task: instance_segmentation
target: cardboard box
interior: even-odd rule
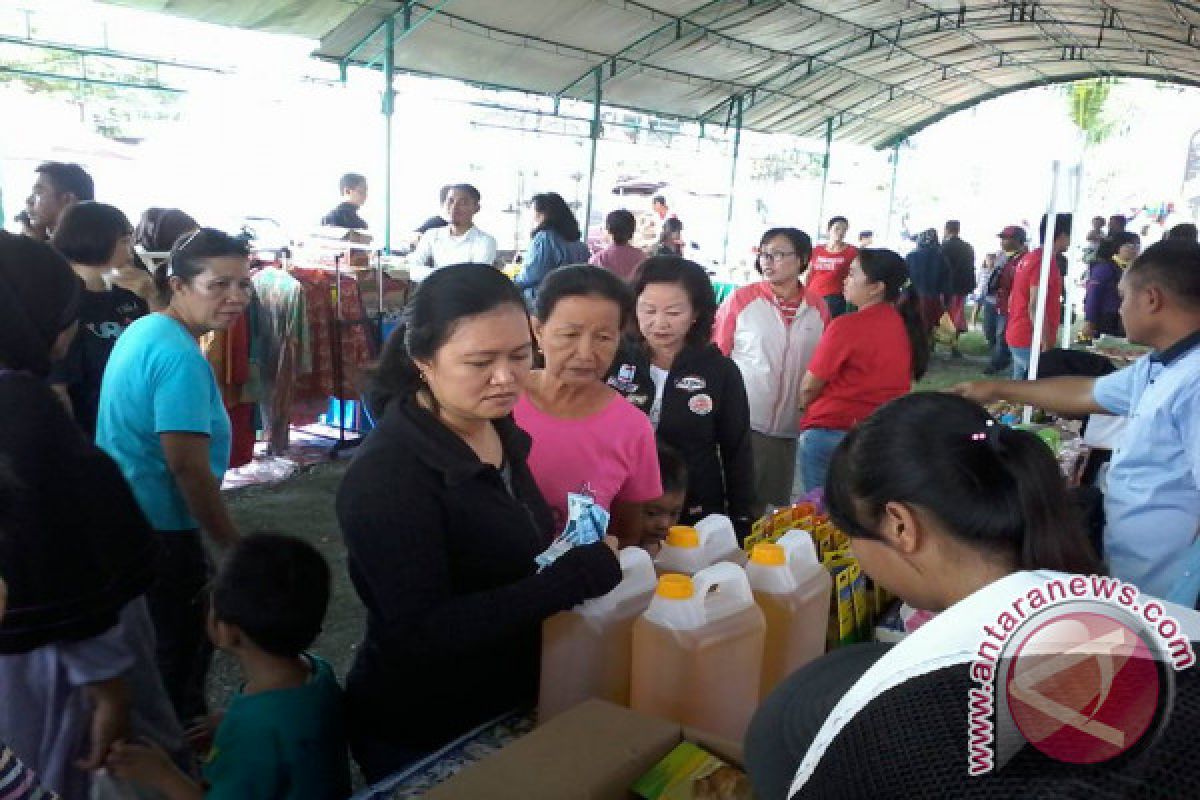
[[[431,800],[479,800],[628,800],[632,785],[685,738],[738,767],[742,762],[741,745],[722,740],[600,700],[590,700],[558,716],[502,750],[469,767],[425,795]]]

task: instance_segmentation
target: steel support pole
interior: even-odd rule
[[[816,229],[818,236],[824,229],[825,206],[831,159],[831,149],[833,137],[833,117],[826,120],[825,146],[822,167],[822,180]]]
[[[890,243],[894,216],[896,189],[898,173],[898,165],[900,149],[899,144],[893,146],[891,155],[892,165],[891,183],[890,186],[888,208],[885,231],[883,239],[884,244]]]
[[[585,214],[581,224],[585,245],[589,235],[597,157],[598,143],[601,131],[601,110],[602,72],[600,66],[593,69],[594,85],[593,112],[590,134],[590,154],[587,184],[587,195],[585,205]]]
[[[385,117],[385,164],[384,187],[384,249],[389,255],[391,252],[392,202],[392,168],[393,132],[392,127],[395,101],[394,82],[395,64],[394,60],[395,36],[395,15],[390,15],[385,22],[385,43],[383,71],[385,78],[385,87],[383,99],[383,113]]]
[[[723,250],[723,263],[728,269],[731,230],[734,214],[736,182],[740,151],[740,144],[743,121],[743,95],[738,95],[734,102],[734,133],[727,210],[727,216]]]

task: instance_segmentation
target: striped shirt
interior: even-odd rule
[[[7,746],[0,744],[0,800],[53,800],[59,796],[38,786],[36,777]]]

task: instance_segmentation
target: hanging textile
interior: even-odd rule
[[[258,304],[259,339],[262,352],[260,361],[263,384],[263,394],[260,406],[268,455],[283,455],[289,447],[289,434],[297,380],[313,372],[313,346],[306,298],[303,284],[284,270],[269,268],[258,272],[253,278]]]

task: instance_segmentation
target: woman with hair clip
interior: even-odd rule
[[[530,437],[513,422],[512,414],[531,371],[533,355],[530,322],[521,294],[507,277],[488,265],[456,265],[437,270],[421,284],[408,309],[406,324],[389,338],[367,399],[379,423],[357,454],[337,492],[337,515],[347,545],[349,575],[367,611],[366,633],[346,681],[351,750],[368,781],[373,784],[498,715],[536,702],[542,622],[552,615],[612,589],[621,578],[614,539],[571,549],[540,572],[534,558],[549,546],[557,531],[529,468]]]
[[[799,408],[802,415],[797,469],[803,493],[823,488],[834,449],[851,428],[887,402],[910,392],[912,380],[923,377],[931,357],[920,314],[911,295],[902,293],[909,280],[904,258],[887,249],[862,249],[852,263],[844,285],[844,299],[859,310],[834,319],[820,341],[801,382]]]
[[[207,333],[234,325],[248,304],[252,290],[245,244],[216,229],[202,228],[179,240],[155,275],[158,291],[170,301],[165,310],[139,319],[126,330],[111,353],[101,392],[96,443],[117,461],[166,553],[148,600],[158,636],[158,659],[163,678],[181,723],[206,717],[205,679],[212,652],[206,632],[207,610],[202,596],[212,572],[202,535],[222,549],[235,543],[239,536],[220,494],[221,481],[230,461],[231,427],[214,374],[200,349],[199,339]]]
[[[957,663],[964,669],[979,648],[982,625],[1031,588],[1057,573],[1100,574],[1103,568],[1075,518],[1056,460],[1038,436],[996,424],[980,405],[952,395],[925,393],[905,396],[889,403],[848,433],[833,455],[826,492],[826,505],[835,524],[850,536],[851,547],[866,575],[914,608],[939,614],[890,650],[879,643],[839,648],[793,674],[764,702],[751,725],[746,742],[747,765],[758,796],[766,800],[792,797],[812,772],[830,740],[862,706],[905,679]],[[938,794],[910,779],[901,783],[906,794]],[[805,796],[820,796],[833,785],[817,783],[807,787]],[[966,695],[953,698],[958,714],[966,710]],[[907,738],[904,732],[892,731],[898,746]],[[854,797],[854,790],[843,785],[836,791]],[[864,762],[878,763],[874,755],[863,753]]]
[[[524,291],[529,308],[534,308],[539,287],[548,274],[561,266],[588,263],[591,254],[587,245],[581,240],[582,234],[576,217],[559,194],[551,192],[533,195],[531,205],[535,224],[528,249],[523,258],[521,270],[514,279],[515,284]]]
[[[93,771],[101,767],[113,741],[127,735],[145,736],[179,755],[184,739],[160,683],[153,659],[154,632],[142,597],[153,580],[158,544],[116,465],[84,437],[46,383],[52,361],[64,354],[76,332],[83,285],[63,257],[47,244],[0,231],[0,563],[0,739],[38,775],[42,785],[71,800],[89,798]],[[0,757],[0,797],[21,787],[9,781],[8,760]]]
[[[689,525],[713,513],[730,516],[741,540],[750,532],[755,498],[753,457],[751,452],[749,407],[742,376],[735,363],[710,342],[717,307],[711,280],[700,265],[678,257],[656,256],[643,262],[633,277],[638,335],[625,343],[607,379],[608,384],[649,415],[660,439],[676,449],[685,460],[688,482],[682,519]]]

